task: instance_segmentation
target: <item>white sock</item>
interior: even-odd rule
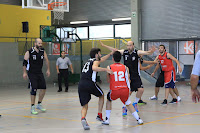
[[[137,102],[141,99],[136,97],[134,103],[139,103]]]
[[[110,118],[111,110],[106,110],[106,117],[109,119]]]
[[[136,121],[137,120],[141,119],[140,118],[137,112],[136,111],[131,114],[135,117]]]
[[[125,103],[123,106],[124,107],[126,107]]]

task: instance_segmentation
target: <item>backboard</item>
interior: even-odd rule
[[[22,8],[28,8],[35,9],[48,10],[48,4],[55,3],[53,2],[60,3],[66,2],[67,4],[63,6],[55,6],[55,9],[53,10],[60,10],[62,8],[63,11],[64,9],[64,12],[69,12],[69,0],[22,0]]]

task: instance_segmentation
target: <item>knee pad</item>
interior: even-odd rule
[[[30,94],[36,96],[37,89],[31,89]]]

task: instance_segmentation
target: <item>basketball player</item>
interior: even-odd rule
[[[44,112],[47,110],[42,107],[42,101],[45,95],[46,89],[46,84],[43,73],[42,74],[43,61],[45,58],[47,69],[46,74],[48,78],[50,75],[50,70],[49,63],[47,55],[42,46],[42,40],[38,38],[36,39],[35,40],[35,47],[33,47],[25,53],[24,57],[23,66],[23,77],[26,81],[27,78],[29,78],[30,87],[31,103],[31,114],[37,115],[38,113],[35,109],[35,102],[37,89],[40,89],[38,104],[36,108]],[[28,75],[27,73],[28,70]]]
[[[196,55],[195,60],[192,71],[190,81],[191,85],[191,89],[192,101],[196,103],[197,102],[199,102],[200,97],[200,93],[198,89],[197,90],[198,81],[199,83],[200,69],[200,50],[199,50]]]
[[[98,48],[92,48],[90,52],[90,58],[85,64],[82,70],[81,78],[79,82],[78,89],[79,97],[82,108],[81,113],[81,122],[85,130],[89,130],[90,128],[87,122],[85,116],[86,118],[88,108],[88,104],[91,98],[91,94],[96,95],[94,96],[99,97],[98,112],[97,118],[96,119],[100,121],[103,121],[102,116],[102,112],[104,101],[104,94],[102,90],[96,83],[97,72],[106,71],[104,72],[111,73],[112,75],[112,71],[106,68],[103,68],[99,67],[100,63],[103,62],[111,56],[113,52],[101,58],[101,50]]]
[[[155,85],[155,95],[149,98],[151,100],[158,100],[158,96],[159,90],[160,87],[164,87],[164,71],[161,70],[163,69],[160,69],[160,73]],[[175,87],[173,90],[177,97],[177,101],[180,102],[181,101],[181,97],[179,95],[178,89]],[[159,68],[161,68],[160,65],[161,64],[157,64],[156,69],[155,67],[153,74],[152,72],[151,76],[154,77],[154,75]]]
[[[107,95],[106,112],[106,117],[105,121],[102,122],[102,124],[109,125],[109,124],[112,102],[113,101],[119,98],[127,107],[128,109],[135,118],[140,126],[144,122],[140,118],[138,114],[135,110],[129,98],[130,84],[129,69],[124,65],[120,63],[121,58],[121,54],[119,51],[115,51],[113,55],[113,60],[114,64],[111,65],[106,68],[112,70],[114,74],[112,75],[108,74],[108,77],[107,75],[110,85],[110,90]]]
[[[160,55],[156,57],[155,61],[156,60],[159,59],[160,64],[162,69],[163,72],[164,70],[164,74],[165,90],[165,98],[162,104],[161,102],[161,105],[167,105],[167,101],[169,93],[171,94],[173,98],[171,102],[169,103],[172,104],[177,103],[177,100],[172,89],[176,88],[175,87],[175,83],[176,77],[175,68],[174,68],[172,60],[176,62],[178,66],[179,72],[182,72],[182,69],[178,60],[169,53],[166,52],[165,47],[164,45],[160,45],[159,48]]]
[[[140,102],[141,103],[145,103],[141,100],[142,95],[144,91],[144,90],[141,79],[139,73],[140,69],[139,68],[139,56],[144,55],[150,55],[155,51],[155,47],[153,46],[151,50],[149,51],[136,50],[132,41],[128,41],[127,44],[127,50],[121,49],[123,50],[118,50],[122,55],[124,60],[124,65],[125,65],[129,68],[130,74],[130,78],[131,82],[130,84],[131,90],[130,95],[135,91],[136,93],[136,98],[134,102],[133,101],[133,106],[134,106],[136,111],[139,112],[137,107],[137,103],[138,103],[140,99]],[[109,46],[105,45],[100,41],[101,45],[104,47],[108,48],[110,50],[117,50],[116,48],[113,48]],[[124,106],[123,108],[123,112],[126,112],[126,108]]]

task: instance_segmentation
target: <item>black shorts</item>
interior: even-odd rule
[[[86,105],[90,100],[91,98],[91,94],[96,95],[94,96],[99,97],[103,95],[104,94],[102,90],[95,82],[88,80],[80,80],[78,87],[79,98],[81,105],[82,106]]]
[[[130,85],[132,93],[134,90],[135,92],[138,91],[138,88],[143,88],[143,85],[141,79],[139,75],[135,75],[137,76],[133,76],[130,78],[131,82]]]
[[[43,73],[35,74],[37,73],[28,73],[30,88],[31,89],[46,89],[46,84]]]
[[[156,82],[155,87],[164,87],[164,72],[161,72],[159,75],[159,76]]]

